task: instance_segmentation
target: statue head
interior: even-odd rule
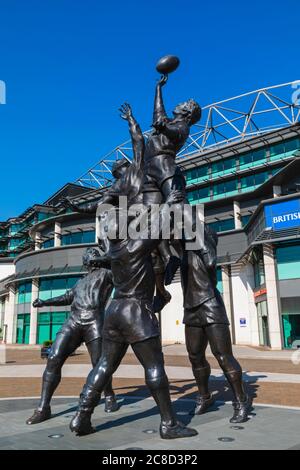
[[[90,247],[92,248],[87,248],[83,255],[83,257],[82,259],[84,267],[88,268],[95,267],[99,266],[100,256],[100,252],[95,248]]]
[[[195,101],[193,99],[189,99],[188,101],[178,104],[173,111],[174,116],[176,117],[180,117],[185,120],[188,124],[190,126],[194,125],[194,124],[200,120],[201,116],[201,108],[199,104]]]
[[[112,170],[112,174],[115,179],[119,179],[123,176],[130,164],[130,163],[126,158],[122,158],[122,159],[116,161],[113,165]]]

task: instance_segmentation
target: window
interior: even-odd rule
[[[282,323],[283,327],[284,345],[285,348],[293,349],[297,349],[300,345],[300,297],[291,297],[289,298],[281,298]]]
[[[188,192],[187,195],[188,200],[192,205],[193,203],[194,202],[199,202],[210,199],[210,190],[209,186],[206,186],[193,191]]]
[[[40,222],[50,217],[51,215],[52,214],[42,212],[38,212],[37,217],[37,221]]]
[[[254,188],[259,185],[264,183],[268,178],[269,175],[268,172],[260,172],[255,174],[246,176],[241,178],[241,189],[248,188]]]
[[[198,167],[190,169],[185,172],[185,175],[187,183],[189,183],[195,181],[195,182],[207,179],[208,177],[208,169],[209,169],[208,165],[202,165]]]
[[[37,344],[41,344],[45,341],[50,340],[54,341],[57,333],[60,329],[70,313],[65,311],[63,312],[41,312],[38,314],[37,337]]]
[[[217,269],[217,288],[222,295],[223,292],[222,275],[222,269],[223,268],[219,267]]]
[[[242,215],[241,218],[242,223],[242,227],[246,226],[251,217],[251,214],[247,215]]]
[[[44,249],[54,247],[54,240],[53,238],[48,240],[47,240],[42,243],[42,248]]]
[[[242,190],[244,188],[253,187],[255,183],[254,176],[255,175],[248,175],[250,176],[242,177],[241,180],[241,186]]]
[[[89,243],[94,243],[95,241],[95,232],[96,231],[92,230],[91,231],[87,231],[81,232],[81,231],[62,235],[61,241],[62,245],[78,244]]]
[[[252,159],[253,163],[258,162],[262,160],[266,159],[266,150],[264,149],[259,149],[261,150],[257,150],[252,153]]]
[[[261,259],[254,264],[254,279],[255,287],[259,287],[264,284],[265,284],[265,274],[263,260]]]
[[[278,276],[279,280],[300,278],[300,245],[291,245],[289,246],[284,246],[276,248],[276,256],[277,262]]]
[[[292,139],[285,142],[285,152],[289,152],[294,151],[300,149],[300,143],[298,138],[294,139]]]
[[[266,149],[262,149],[256,150],[245,154],[240,156],[240,169],[244,169],[258,165],[262,163],[266,160]]]
[[[282,154],[284,154],[285,150],[285,147],[283,141],[282,143],[276,144],[270,147],[270,157]]]
[[[255,175],[255,185],[259,185],[264,183],[268,178],[268,172],[261,172],[256,174]]]
[[[39,289],[39,298],[42,300],[50,299],[51,298],[62,295],[66,292],[67,289],[71,289],[81,277],[77,276],[69,276],[71,277],[66,277],[47,279],[41,279]]]
[[[31,294],[32,286],[31,282],[25,282],[19,284],[17,290],[17,304],[30,303],[31,301]]]
[[[211,228],[217,232],[220,232],[229,230],[233,230],[235,229],[234,218],[229,218],[231,219],[227,219],[214,222],[208,224]]]
[[[215,177],[221,174],[224,174],[229,173],[235,170],[236,164],[236,159],[234,158],[228,158],[226,159],[217,161],[212,164],[212,177]]]
[[[245,154],[240,156],[240,167],[248,165],[251,165],[252,163],[252,153],[247,153]]]
[[[213,185],[213,192],[214,196],[223,195],[230,195],[230,193],[237,191],[237,180],[235,179],[224,182],[222,182],[218,184]]]

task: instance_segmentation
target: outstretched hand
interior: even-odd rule
[[[132,116],[132,110],[130,105],[126,102],[124,104],[123,103],[119,109],[119,110],[121,114],[120,115],[121,118],[128,121]]]
[[[168,75],[167,74],[163,74],[165,75],[162,75],[158,82],[158,85],[162,87],[163,86],[167,83],[168,79]]]
[[[172,190],[168,196],[166,200],[166,203],[169,204],[174,204],[179,203],[183,201],[185,197],[185,195],[184,191],[178,190]]]

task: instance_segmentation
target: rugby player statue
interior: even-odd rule
[[[102,352],[102,330],[104,318],[104,310],[113,290],[112,275],[110,270],[101,266],[101,259],[99,251],[94,248],[88,248],[83,256],[83,266],[87,269],[88,273],[63,295],[46,300],[36,299],[33,303],[33,307],[56,306],[62,306],[71,305],[71,314],[58,332],[47,360],[47,364],[43,375],[41,396],[39,405],[32,416],[25,422],[29,424],[36,424],[51,418],[51,410],[50,403],[53,395],[61,380],[61,372],[63,365],[69,356],[84,342],[88,350],[93,367],[97,364]],[[118,405],[112,387],[112,381],[110,377],[104,389],[106,412],[113,412],[118,410]]]

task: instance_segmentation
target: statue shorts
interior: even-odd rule
[[[155,193],[159,192],[164,194],[162,188],[167,179],[172,181],[172,189],[185,190],[185,179],[183,174],[179,167],[176,164],[175,159],[175,155],[171,154],[160,154],[152,157],[145,161],[144,168],[144,178],[142,186],[142,193],[148,193],[150,192]],[[162,202],[163,198],[161,195],[156,202],[158,203]],[[167,195],[163,194],[165,198]]]
[[[207,300],[203,303],[195,307],[191,308],[184,308],[184,315],[183,322],[186,326],[199,327],[204,327],[209,326],[213,324],[222,324],[229,325],[229,321],[226,312],[222,297],[218,290],[216,288],[215,296]]]
[[[80,344],[85,341],[85,344],[91,343],[90,342],[102,337],[103,317],[104,315],[100,313],[96,310],[86,310],[88,311],[75,312],[77,311],[72,311],[70,316],[63,325],[58,334],[66,336],[72,338],[72,342]]]
[[[102,334],[103,339],[121,343],[132,344],[143,341],[150,338],[159,336],[160,333],[158,321],[153,311],[152,305],[149,301],[141,299],[122,298],[112,300],[106,311]]]

